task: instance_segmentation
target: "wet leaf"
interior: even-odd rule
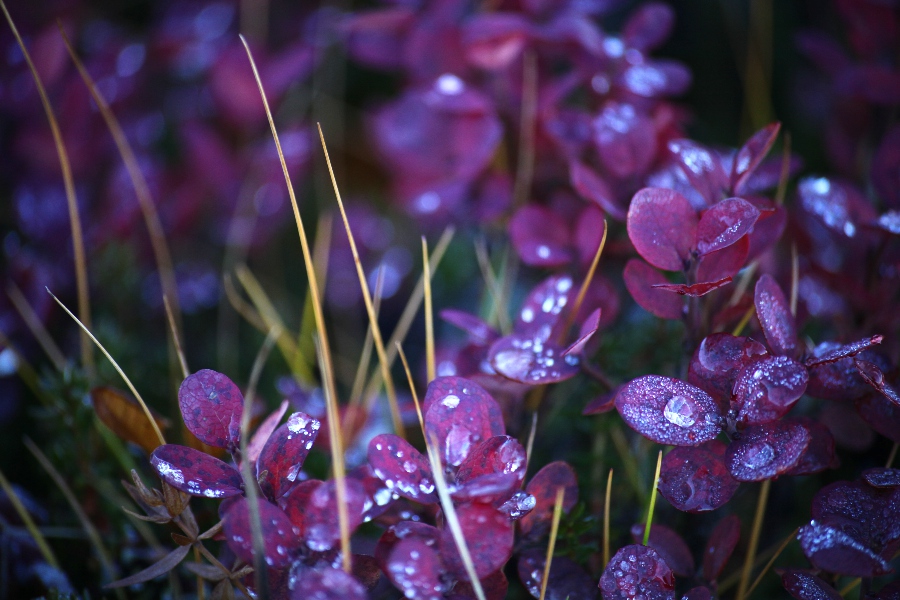
[[[159,439],[140,404],[120,390],[109,387],[97,387],[92,389],[90,393],[93,407],[98,418],[121,439],[135,444],[142,448],[148,454],[160,445]],[[165,430],[169,424],[167,420],[151,412],[160,430]]]
[[[756,284],[754,301],[756,309],[756,313],[769,346],[777,354],[789,356],[794,356],[798,348],[797,332],[794,318],[790,311],[789,305],[780,287],[771,275],[763,274]]]
[[[560,319],[573,291],[573,279],[567,275],[555,275],[544,280],[529,292],[519,311],[514,327],[515,334],[523,338],[528,337],[544,342],[550,339],[554,335],[556,326]]]
[[[893,488],[900,487],[900,469],[888,468],[871,468],[862,473],[863,480],[871,486],[878,488]]]
[[[642,111],[637,111],[633,105],[609,99],[592,122],[593,138],[601,163],[606,170],[619,179],[631,178],[647,172],[657,154],[656,130],[653,121]]]
[[[778,121],[764,127],[752,135],[738,151],[734,159],[731,175],[731,187],[735,194],[742,195],[746,190],[746,185],[753,173],[768,153],[777,138],[781,125]]]
[[[556,499],[557,489],[564,488],[563,510],[567,512],[574,507],[578,499],[578,484],[574,470],[564,461],[555,461],[546,465],[536,473],[526,486],[526,492],[535,497],[535,508],[519,520],[521,533],[526,536],[531,532],[548,525],[552,517]]]
[[[803,424],[810,434],[810,442],[797,464],[785,474],[792,476],[812,474],[840,466],[835,451],[835,440],[831,433],[825,425],[807,417],[795,417],[794,420]]]
[[[398,541],[392,550],[384,572],[394,585],[408,598],[420,598],[424,600],[439,600],[443,598],[443,593],[446,589],[442,581],[443,566],[437,550],[421,539],[416,537],[410,537]]]
[[[516,382],[532,385],[539,385],[559,382],[572,378],[580,372],[579,359],[575,354],[567,354],[567,350],[557,344],[527,335],[519,335],[513,334],[499,339],[489,349],[490,364],[499,375]]]
[[[298,483],[290,489],[288,493],[279,499],[279,506],[285,513],[292,524],[295,533],[300,539],[305,538],[307,529],[307,509],[313,492],[324,483],[322,480],[310,479]]]
[[[435,439],[445,465],[457,468],[476,444],[493,436],[505,434],[505,427],[499,406],[493,398],[475,382],[461,378],[436,378],[429,387],[429,393],[434,387],[435,393],[430,394],[433,400],[425,413],[425,433],[429,440]],[[440,381],[446,379],[452,381]]]
[[[599,329],[602,309],[598,308],[592,312],[582,324],[579,331],[578,338],[563,351],[563,356],[567,357],[572,354],[581,354],[585,349],[588,343],[593,337]]]
[[[243,397],[237,386],[226,376],[213,370],[205,369],[188,376],[181,384],[178,394],[180,409],[187,429],[204,443],[219,448],[232,449],[236,447],[239,441],[241,416],[243,409]]]
[[[571,161],[570,166],[570,181],[576,192],[585,199],[593,202],[614,219],[621,221],[626,220],[626,213],[616,201],[615,195],[603,179],[591,168],[578,161]]]
[[[591,577],[577,563],[563,556],[554,556],[551,565],[546,597],[547,600],[594,600],[596,596],[596,588]],[[519,556],[517,569],[520,580],[534,598],[539,598],[546,560],[546,554],[543,550],[533,549],[522,552]]]
[[[743,236],[731,245],[701,257],[697,272],[697,279],[702,282],[717,281],[726,277],[734,277],[745,265],[749,256],[750,236]]]
[[[798,600],[842,600],[842,597],[837,590],[818,577],[795,569],[788,569],[782,575],[782,583],[784,587],[792,597]]]
[[[810,443],[810,433],[802,423],[790,420],[783,420],[749,427],[742,432],[740,438],[732,441],[727,450],[725,459],[732,476],[739,481],[760,481],[773,478],[788,472],[797,465]]]
[[[842,359],[854,356],[881,343],[884,337],[880,335],[875,335],[852,343],[831,348],[825,351],[808,358],[805,361],[806,366],[810,368],[836,362]]]
[[[484,592],[486,600],[503,600],[507,597],[508,585],[508,580],[501,569],[479,580]],[[458,581],[454,587],[447,600],[469,600],[477,596],[471,583],[467,581]]]
[[[712,600],[713,596],[709,589],[701,586],[693,588],[684,594],[681,600]]]
[[[865,577],[879,576],[891,572],[890,566],[880,557],[847,534],[837,529],[814,521],[801,528],[797,538],[805,555],[816,568],[826,571],[850,576]]]
[[[695,446],[715,438],[721,430],[721,416],[719,406],[706,392],[685,382],[667,377],[648,375],[636,379],[623,386],[616,398],[616,407],[625,422],[636,431],[657,443],[681,446]]]
[[[517,474],[511,473],[488,473],[469,479],[458,485],[451,492],[451,497],[455,503],[476,502],[494,505],[510,499],[514,492],[520,487],[521,481]]]
[[[660,290],[656,286],[670,284],[664,275],[640,259],[632,259],[627,262],[623,274],[625,284],[627,289],[639,306],[660,318],[676,320],[682,317],[684,304],[681,299],[664,290]]]
[[[309,568],[298,562],[299,567],[292,568],[288,581],[291,592],[290,600],[367,600],[368,596],[365,587],[351,575],[340,569],[326,565]]]
[[[703,256],[730,246],[749,233],[760,216],[760,212],[754,205],[740,198],[728,198],[717,203],[703,213],[697,226],[697,238],[696,247],[700,255]]]
[[[700,144],[688,139],[677,139],[669,142],[668,146],[691,185],[704,199],[708,205],[713,205],[721,199],[729,182],[723,168],[722,162],[717,154]]]
[[[873,363],[864,360],[856,359],[854,363],[859,373],[866,382],[894,405],[900,406],[900,393],[891,385],[885,381],[884,374],[880,368]]]
[[[808,373],[803,365],[785,356],[771,356],[745,366],[738,375],[733,388],[733,402],[738,408],[737,422],[752,425],[774,421],[787,414],[805,391],[808,380]]]
[[[807,388],[807,394],[817,398],[829,400],[854,400],[872,390],[858,370],[855,361],[857,360],[869,362],[877,366],[879,370],[890,369],[889,365],[882,355],[870,350],[864,350],[854,357],[840,358],[833,362],[826,362],[813,365],[809,367],[809,382]],[[811,356],[807,358],[807,363],[816,363],[818,358],[840,351],[842,346],[834,342],[823,342],[815,347]]]
[[[470,503],[458,506],[456,510],[462,532],[474,564],[477,577],[482,578],[502,568],[512,554],[514,533],[512,523],[507,516],[498,511],[489,504]],[[448,526],[442,533],[440,543],[440,552],[448,571],[459,579],[469,580],[453,536]]]
[[[293,559],[293,554],[299,545],[299,541],[286,514],[280,508],[259,497],[257,502],[264,546],[266,564],[271,568],[280,569],[290,564]],[[237,557],[249,564],[253,564],[254,554],[252,528],[248,500],[242,496],[222,505],[223,530],[227,544]]]
[[[658,553],[650,547],[639,545],[629,545],[618,550],[607,565],[600,579],[599,586],[604,600],[627,600],[639,597],[649,600],[674,600],[675,579],[672,571]]]
[[[739,483],[729,473],[724,461],[725,445],[719,441],[713,440],[696,447],[676,447],[663,457],[658,488],[661,495],[669,501],[676,509],[687,512],[697,512],[715,510],[728,502],[737,490]]]
[[[283,399],[278,409],[272,412],[257,428],[247,446],[246,459],[255,465],[264,446],[275,430],[278,426],[288,407],[290,401]]]
[[[900,442],[900,405],[892,402],[880,393],[869,393],[855,400],[855,405],[860,417],[873,429],[880,434],[895,442]]]
[[[676,575],[683,577],[689,577],[693,575],[695,568],[694,560],[688,547],[680,535],[672,529],[664,525],[656,523],[651,525],[649,540],[647,545],[655,550]],[[634,524],[630,531],[633,541],[641,545],[645,529],[645,524]]]
[[[409,443],[393,434],[380,434],[371,440],[368,447],[368,459],[375,475],[384,482],[389,490],[408,499],[427,504],[437,502],[430,466],[427,459]]]
[[[388,568],[388,559],[399,541],[412,538],[424,541],[428,547],[437,548],[441,533],[436,527],[424,523],[412,521],[400,521],[400,522],[386,530],[379,539],[375,547],[374,556],[382,571],[386,572]]]
[[[719,521],[709,538],[703,556],[703,576],[706,581],[713,582],[717,580],[732,554],[740,538],[740,519],[733,514],[725,517]]]
[[[849,535],[869,549],[879,549],[887,553],[887,559],[893,555],[892,547],[900,538],[900,490],[876,488],[859,481],[850,482],[838,481],[824,487],[817,492],[812,501],[812,518],[824,525],[834,527]]]
[[[690,285],[665,283],[653,284],[653,288],[659,289],[685,296],[696,297],[701,297],[726,285],[732,281],[731,275],[715,281],[698,283]]]
[[[317,436],[320,426],[319,421],[302,412],[298,412],[291,415],[286,423],[276,429],[264,446],[259,456],[256,467],[260,488],[273,502],[284,495],[295,483],[301,468]]]
[[[503,435],[492,437],[480,443],[473,448],[461,464],[457,473],[457,483],[463,483],[474,478],[487,474],[500,473],[515,474],[520,482],[524,479],[526,457],[524,448],[514,437]]]
[[[714,333],[703,339],[692,357],[688,372],[688,382],[700,388],[720,400],[725,400],[722,404],[723,412],[728,409],[729,402],[737,376],[745,366],[764,357],[768,353],[763,345],[747,337],[736,337],[726,333]]]
[[[213,498],[225,498],[243,493],[243,479],[237,470],[224,462],[202,452],[188,447],[171,444],[158,447],[151,455],[150,462],[163,481],[181,491],[192,495]]]
[[[488,345],[498,338],[499,334],[489,325],[481,319],[474,315],[453,309],[445,309],[440,312],[441,319],[461,329],[467,333],[471,342],[481,346]]]
[[[687,200],[680,194],[672,190],[661,188],[644,188],[634,195],[628,212],[627,223],[628,235],[641,257],[655,267],[670,271],[683,271],[689,263],[698,223],[696,212]]]
[[[628,47],[643,51],[655,49],[668,39],[675,22],[675,14],[673,9],[668,5],[661,2],[650,2],[643,4],[630,15],[622,30],[622,39]]]
[[[191,546],[178,546],[163,558],[140,572],[130,576],[108,584],[103,587],[108,589],[126,587],[145,582],[160,576],[169,572],[176,567],[187,555],[191,549]]]
[[[301,535],[307,547],[316,552],[324,552],[338,546],[340,539],[340,530],[336,486],[335,480],[329,480],[315,487],[301,506],[295,497],[294,510],[302,512],[304,525]],[[348,527],[350,534],[362,523],[366,500],[364,488],[360,482],[349,478],[345,480],[346,503],[348,515]]]
[[[509,224],[510,238],[522,262],[530,266],[551,268],[562,266],[574,259],[570,246],[570,232],[567,223],[551,209],[539,206],[528,205],[519,209],[513,216]]]

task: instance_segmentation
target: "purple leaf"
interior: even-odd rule
[[[701,281],[714,281],[726,277],[732,277],[743,268],[749,255],[750,236],[743,236],[730,246],[703,256],[697,269],[697,279]]]
[[[546,598],[553,600],[594,600],[596,596],[596,590],[592,578],[577,563],[563,556],[554,556],[551,563]],[[546,560],[546,552],[536,549],[532,549],[522,552],[519,556],[517,568],[519,578],[530,594],[535,598],[539,598]]]
[[[892,570],[886,561],[844,532],[813,520],[807,525],[801,528],[798,537],[803,553],[817,569],[849,576],[870,577],[886,574]]]
[[[785,474],[791,476],[814,474],[840,465],[835,453],[835,440],[828,428],[824,425],[807,417],[799,417],[793,420],[801,422],[810,433],[810,442],[797,464]]]
[[[524,468],[526,459],[525,450],[516,439],[506,435],[492,437],[480,443],[472,449],[460,465],[457,475],[457,483],[463,483],[474,478],[484,475],[498,473],[515,474],[520,482],[525,478]]]
[[[513,216],[509,224],[510,238],[519,256],[525,264],[538,267],[558,267],[569,263],[573,258],[570,248],[570,234],[568,226],[556,213],[548,208],[532,205],[527,205],[518,210]]]
[[[697,251],[703,256],[730,246],[750,231],[760,216],[760,212],[754,205],[740,198],[728,198],[717,203],[702,214],[697,227]]]
[[[655,126],[650,118],[630,104],[610,100],[606,102],[600,113],[592,122],[594,142],[603,167],[614,176],[620,179],[639,177],[646,173],[657,154],[657,144]]]
[[[561,317],[573,291],[573,279],[567,275],[556,275],[547,278],[530,291],[519,311],[514,327],[515,334],[523,337],[529,336],[544,342],[551,338],[555,328]]]
[[[866,483],[873,487],[880,488],[893,488],[900,487],[900,469],[888,468],[870,468],[862,473],[862,477]]]
[[[164,482],[181,491],[192,495],[213,498],[225,498],[243,493],[243,480],[238,471],[222,461],[202,452],[188,447],[171,444],[156,447],[151,456],[149,461]]]
[[[652,524],[647,545],[655,550],[676,575],[683,577],[689,577],[694,574],[695,564],[689,548],[680,535],[670,528],[660,524]],[[632,538],[636,544],[640,544],[644,534],[645,524],[634,524],[630,531]]]
[[[771,206],[754,198],[754,203],[761,212],[760,216],[749,235],[749,244],[747,260],[752,260],[757,258],[764,252],[772,247],[781,237],[787,225],[787,212],[782,206]]]
[[[842,597],[835,588],[829,585],[823,580],[813,575],[794,569],[788,569],[782,575],[782,583],[785,589],[790,593],[792,597],[798,600],[842,600]]]
[[[852,482],[838,481],[821,488],[812,499],[812,518],[820,523],[839,529],[870,549],[879,549],[889,558],[893,555],[895,543],[900,539],[900,490],[875,488],[863,482],[857,481]]]
[[[598,396],[589,402],[585,407],[582,412],[583,415],[591,415],[609,412],[615,409],[615,399],[622,386],[618,386],[608,392]]]
[[[783,420],[749,427],[741,433],[740,438],[735,440],[729,445],[725,459],[732,476],[739,481],[760,481],[773,478],[785,473],[797,465],[810,443],[810,433],[802,423],[795,421]]]
[[[873,363],[863,360],[855,359],[854,363],[859,373],[866,382],[888,400],[895,405],[900,406],[900,395],[895,388],[885,381],[884,374],[878,366]]]
[[[499,339],[491,347],[488,354],[491,365],[497,373],[510,380],[531,385],[539,385],[563,381],[576,375],[580,370],[578,356],[569,353],[561,346],[526,335],[525,336],[513,334]]]
[[[451,494],[454,503],[461,503],[474,501],[494,505],[501,504],[510,499],[522,483],[517,473],[488,473],[468,479],[455,487]]]
[[[499,570],[481,579],[481,585],[485,595],[486,600],[503,600],[507,597],[508,585],[508,581],[502,570]],[[477,597],[471,582],[465,581],[457,581],[447,600],[469,600]]]
[[[652,265],[664,270],[673,271],[682,271],[689,265],[698,223],[696,213],[688,201],[680,194],[672,190],[661,188],[644,188],[636,193],[631,202],[628,213],[627,222],[628,236],[639,254]]]
[[[158,561],[145,569],[128,577],[109,583],[104,586],[105,590],[130,586],[145,582],[170,572],[185,558],[193,546],[189,544],[182,546],[178,546],[168,554]]]
[[[651,2],[642,5],[630,15],[622,30],[622,38],[627,46],[643,52],[657,48],[669,37],[675,21],[675,14],[673,9],[668,5],[661,2]]]
[[[759,360],[767,354],[765,346],[747,337],[736,337],[726,333],[716,333],[706,337],[702,340],[690,362],[688,373],[688,382],[699,387],[714,397],[723,401],[723,412],[727,410],[735,381],[738,375],[746,365]]]
[[[691,589],[682,596],[681,600],[713,600],[713,596],[709,589],[703,586],[699,586]]]
[[[655,98],[663,96],[673,96],[683,94],[690,86],[692,78],[691,71],[682,63],[672,60],[651,60],[629,66],[620,76],[619,81],[622,86],[633,94],[646,98]]]
[[[746,425],[754,425],[774,421],[787,414],[804,392],[808,381],[808,373],[803,365],[786,356],[771,356],[745,366],[736,379],[733,390],[733,402],[738,408],[737,422]]]
[[[456,507],[458,520],[478,577],[483,578],[503,567],[512,554],[514,534],[513,526],[509,518],[488,504],[470,503]],[[468,581],[469,579],[450,529],[448,526],[442,533],[440,543],[440,552],[448,571],[459,579]]]
[[[499,70],[507,68],[521,55],[530,34],[529,21],[519,14],[499,12],[478,13],[466,22],[462,30],[462,46],[469,63],[486,70]]]
[[[598,206],[607,214],[619,221],[625,221],[626,213],[616,201],[615,195],[603,179],[591,168],[578,161],[571,161],[570,166],[570,181],[572,186],[581,197],[594,203]]]
[[[713,582],[717,580],[737,545],[740,538],[740,520],[735,514],[727,516],[720,520],[709,537],[705,550],[703,560],[703,576],[706,581]]]
[[[243,397],[237,386],[226,376],[213,370],[205,369],[188,376],[181,384],[178,394],[179,404],[185,425],[199,440],[208,445],[220,448],[233,449],[238,445],[240,433],[240,423],[243,410]]]
[[[725,445],[718,441],[714,440],[696,447],[676,447],[664,456],[662,464],[658,488],[662,496],[677,509],[686,512],[698,512],[714,510],[726,504],[737,490],[739,483],[730,475],[724,461]]]
[[[616,406],[620,414],[628,425],[646,437],[658,443],[681,446],[696,446],[716,437],[721,430],[721,416],[719,406],[706,392],[685,382],[667,377],[648,375],[631,381],[622,388],[616,398]]]
[[[408,537],[397,542],[392,549],[384,573],[399,590],[408,598],[419,598],[423,600],[441,600],[446,587],[442,580],[443,565],[437,550],[423,539],[416,537]]]
[[[535,508],[537,502],[534,496],[522,491],[517,491],[507,500],[498,506],[496,501],[494,504],[500,512],[504,514],[511,520],[518,520],[527,515]]]
[[[873,221],[877,218],[877,214],[872,206],[861,193],[850,184],[822,177],[809,177],[801,180],[798,185],[797,190],[802,218],[813,219],[820,230],[823,226],[843,240],[855,237],[861,224]]]
[[[285,414],[289,404],[288,400],[284,399],[281,403],[278,409],[272,412],[258,427],[252,436],[250,441],[247,446],[246,460],[255,464],[264,446],[277,427],[281,419]]]
[[[440,539],[441,532],[434,526],[419,522],[411,521],[400,521],[385,531],[379,539],[375,547],[374,556],[382,571],[387,572],[388,568],[388,561],[393,550],[400,541],[406,539],[419,539],[425,542],[430,547],[436,548]]]
[[[847,346],[842,346],[835,342],[823,342],[814,348],[812,354],[806,358],[810,378],[806,393],[814,397],[829,400],[853,400],[872,390],[858,370],[855,361],[864,361],[879,365],[878,369],[890,367],[881,355],[865,349],[854,357],[840,358],[832,362],[830,359],[836,354],[842,354]],[[824,362],[819,361],[824,358]]]
[[[353,59],[367,65],[383,69],[395,69],[401,67],[402,45],[404,36],[415,19],[415,14],[411,9],[403,7],[367,11],[359,11],[343,19],[338,28],[343,35],[346,50]]]
[[[393,434],[380,434],[371,440],[368,447],[368,459],[375,475],[384,482],[388,489],[401,496],[419,502],[429,504],[437,501],[430,466],[427,459],[409,443]]]
[[[464,399],[469,403],[478,406],[490,406],[493,399],[487,391],[476,383],[463,377],[448,376],[434,378],[428,385],[422,406],[423,413],[427,413],[434,404],[446,402],[452,404]]]
[[[491,437],[505,434],[505,428],[500,407],[492,397],[477,384],[466,379],[455,378],[436,378],[429,386],[429,395],[432,388],[459,392],[441,394],[441,399],[432,401],[424,417],[426,435],[430,443],[434,440],[446,466],[458,467],[476,444]]]
[[[701,297],[726,285],[732,281],[732,277],[728,276],[716,281],[698,283],[690,285],[684,284],[674,284],[668,283],[652,284],[653,288],[675,293],[684,296],[697,297]]]
[[[820,354],[807,358],[805,362],[806,366],[810,368],[838,361],[842,359],[855,356],[861,352],[881,343],[884,337],[880,335],[875,335],[868,338],[865,338],[852,343],[836,347]]]
[[[443,309],[439,314],[443,320],[461,329],[467,333],[471,342],[483,346],[488,345],[497,339],[499,335],[493,328],[481,319],[474,315],[461,311],[453,309]]]
[[[265,562],[270,568],[280,569],[290,564],[293,559],[292,555],[298,546],[299,540],[294,534],[291,522],[282,510],[259,497],[258,504],[260,523],[264,542]],[[222,515],[224,536],[229,547],[237,557],[249,564],[253,564],[255,552],[253,545],[253,530],[247,498],[241,497],[221,506],[225,509]]]
[[[594,259],[602,241],[606,224],[602,211],[597,206],[587,205],[581,210],[576,219],[574,237],[574,245],[577,251],[581,266],[587,268]]]
[[[599,329],[602,310],[599,308],[594,310],[582,324],[580,328],[579,334],[577,339],[563,351],[563,356],[567,357],[571,354],[580,354],[584,351],[586,346]]]
[[[301,534],[308,548],[316,552],[323,552],[339,546],[340,532],[336,485],[335,480],[330,480],[317,486],[312,490],[303,506],[295,506],[303,515],[304,530]],[[345,482],[345,498],[348,514],[348,527],[351,534],[363,521],[363,514],[366,500],[364,488],[360,482],[347,478]]]
[[[755,287],[754,301],[758,318],[769,346],[778,354],[788,356],[794,356],[798,348],[798,341],[795,321],[783,292],[780,287],[771,275],[765,273],[758,281]]]
[[[297,563],[297,567],[292,568],[289,580],[289,584],[291,591],[291,600],[367,600],[368,595],[364,586],[351,575],[340,569],[330,566],[318,566],[314,568],[305,567],[302,563]]]
[[[768,153],[777,138],[781,125],[778,121],[766,126],[752,135],[738,151],[734,159],[731,177],[731,188],[734,194],[743,195],[746,191],[746,183],[758,166]]]
[[[536,501],[535,508],[520,520],[520,529],[523,535],[527,535],[539,526],[547,525],[551,519],[555,504],[557,491],[560,487],[565,490],[563,504],[564,511],[568,511],[576,504],[578,497],[578,487],[576,475],[572,467],[562,461],[557,461],[548,464],[535,474],[526,487],[526,492],[534,497]]]
[[[693,188],[703,197],[708,205],[712,205],[720,200],[729,183],[720,158],[716,153],[697,143],[687,139],[671,140],[668,145],[669,149],[675,156],[676,161]]]
[[[880,434],[895,442],[900,442],[900,405],[890,401],[883,394],[870,393],[856,399],[855,404],[857,411],[864,421],[873,429]]]
[[[626,600],[642,596],[647,600],[674,600],[675,579],[671,570],[659,554],[652,548],[640,545],[629,545],[618,550],[607,565],[600,579],[599,586],[604,600]]]
[[[291,415],[286,423],[275,430],[261,451],[256,468],[261,490],[273,501],[281,497],[295,484],[297,477],[309,451],[312,447],[320,428],[320,422],[301,411]]]
[[[676,320],[682,318],[683,301],[675,296],[665,291],[655,288],[656,285],[669,283],[664,275],[640,259],[632,259],[626,264],[623,275],[626,287],[639,306],[660,318]]]
[[[307,524],[307,509],[313,492],[325,482],[314,479],[309,479],[299,483],[292,487],[288,493],[279,499],[279,505],[285,513],[292,524],[294,533],[301,539],[306,538]]]

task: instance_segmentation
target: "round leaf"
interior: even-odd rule
[[[225,498],[243,493],[243,479],[237,470],[220,460],[195,449],[179,445],[167,444],[156,448],[151,455],[150,463],[164,481],[173,487],[188,494],[213,498]]]
[[[240,432],[240,424],[243,408],[243,397],[237,386],[226,376],[213,370],[205,369],[188,376],[181,384],[178,394],[179,404],[184,422],[189,431],[205,444],[216,447],[230,449],[235,448],[238,444]]]
[[[798,346],[796,324],[782,290],[772,276],[765,273],[758,281],[755,287],[754,301],[756,308],[756,313],[769,346],[778,354],[792,356],[796,353]]]
[[[293,559],[293,554],[298,545],[298,539],[294,534],[290,521],[281,509],[259,497],[258,506],[260,523],[264,541],[265,561],[270,568],[281,569],[288,565]],[[247,498],[241,497],[229,502],[225,507],[222,515],[223,531],[228,546],[239,558],[252,565],[255,553],[253,542],[253,531]]]
[[[640,259],[632,259],[627,262],[623,274],[625,284],[627,289],[639,306],[658,317],[673,320],[681,319],[683,313],[684,301],[676,295],[653,286],[670,283],[664,275]]]
[[[535,497],[535,508],[520,519],[520,528],[523,535],[527,535],[540,526],[540,531],[549,524],[553,513],[558,488],[564,488],[563,510],[567,511],[574,507],[578,498],[578,485],[575,473],[571,466],[562,461],[556,461],[548,464],[536,473],[526,486],[526,492]]]
[[[754,205],[740,198],[728,198],[717,203],[703,213],[697,227],[697,250],[701,256],[723,249],[733,244],[739,239],[749,233],[760,216],[760,212]]]
[[[295,483],[298,475],[320,429],[320,422],[301,411],[291,415],[286,423],[277,428],[272,434],[264,446],[257,461],[257,475],[261,490],[273,501],[284,495]]]
[[[739,483],[730,475],[724,461],[725,445],[718,441],[714,440],[697,447],[676,447],[663,457],[658,488],[661,495],[679,510],[687,512],[697,512],[715,510],[728,502],[739,487]]]
[[[456,512],[478,579],[483,578],[503,567],[512,554],[514,534],[512,523],[509,518],[488,504],[472,503],[458,506]],[[459,579],[468,581],[469,578],[450,528],[446,527],[442,533],[440,543],[440,553],[449,572]]]
[[[484,475],[498,473],[515,474],[520,482],[524,479],[526,458],[525,449],[516,439],[510,436],[502,435],[489,438],[475,446],[460,465],[457,475],[457,483],[463,483],[474,478]]]
[[[415,537],[408,537],[397,542],[391,552],[384,572],[394,585],[403,592],[405,597],[426,600],[441,600],[446,587],[442,580],[442,574],[443,566],[438,552],[423,539]]]
[[[733,389],[734,402],[739,410],[737,418],[738,423],[753,425],[765,423],[777,420],[788,412],[805,391],[808,380],[808,370],[801,364],[785,356],[771,356],[744,367],[738,376]]]
[[[631,202],[627,218],[627,229],[629,237],[639,254],[652,265],[664,270],[673,271],[683,271],[689,265],[691,251],[694,244],[698,222],[696,212],[685,197],[672,190],[661,188],[644,188],[636,193]]]
[[[599,586],[604,600],[628,600],[639,597],[649,600],[674,600],[675,579],[672,571],[659,554],[652,548],[640,545],[629,545],[618,550],[606,567],[600,579]]]
[[[726,463],[733,477],[739,481],[760,481],[773,478],[785,473],[797,465],[810,443],[811,435],[801,422],[784,420],[752,426],[742,432],[740,438],[733,441],[729,446],[726,455]]]
[[[425,432],[429,442],[435,441],[446,466],[458,467],[476,444],[496,435],[503,435],[505,431],[501,410],[495,400],[482,388],[473,382],[460,378],[453,378],[453,386],[441,386],[441,389],[451,389],[459,394],[450,393],[443,395],[441,400],[432,402],[425,415]]]
[[[427,459],[409,443],[393,434],[380,434],[371,440],[368,447],[368,459],[375,475],[384,482],[388,489],[401,496],[421,503],[433,503],[437,501],[430,466]]]

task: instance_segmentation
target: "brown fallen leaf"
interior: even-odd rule
[[[124,392],[111,387],[102,386],[91,389],[91,399],[98,418],[118,436],[123,440],[137,444],[149,454],[159,445],[159,439],[139,403]],[[154,413],[154,417],[161,430],[168,428],[170,421]]]

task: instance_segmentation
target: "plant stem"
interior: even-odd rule
[[[741,577],[736,596],[736,600],[745,600],[748,590],[755,557],[758,546],[762,523],[764,518],[767,501],[771,485],[771,480],[765,480],[760,487],[758,500],[745,560],[741,573]]]

